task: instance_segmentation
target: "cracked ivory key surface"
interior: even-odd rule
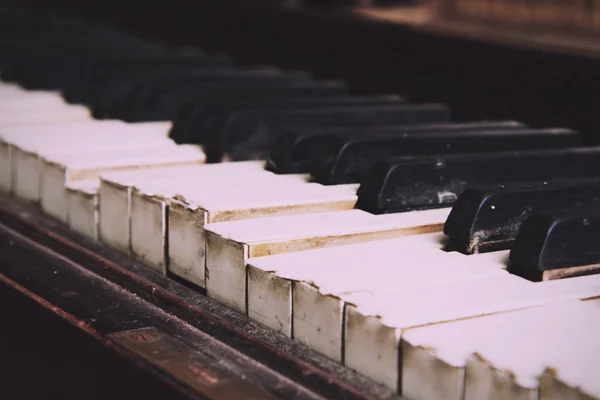
[[[357,292],[368,292],[380,295],[447,282],[475,279],[479,277],[499,277],[507,274],[496,255],[484,254],[471,257],[456,253],[436,252],[432,255],[429,250],[417,251],[407,248],[402,254],[403,261],[390,262],[378,261],[388,268],[369,268],[369,273],[365,274],[364,263],[360,269],[351,267],[343,271],[324,268],[311,275],[310,279],[294,280],[292,294],[292,331],[295,338],[322,353],[336,360],[343,360],[343,334],[345,298]],[[391,254],[385,258],[393,258]]]
[[[384,240],[352,245],[258,258],[251,260],[248,267],[248,315],[261,323],[306,343],[316,350],[336,360],[341,360],[342,323],[344,302],[342,298],[345,292],[378,290],[383,292],[481,276],[504,274],[503,265],[497,261],[497,257],[483,255],[476,259],[457,253],[447,253],[442,250],[444,234],[425,234],[401,238]],[[400,259],[395,254],[400,252],[404,255]]]
[[[308,176],[304,175],[277,175],[264,169],[264,162],[243,162],[190,166],[182,166],[178,168],[143,169],[137,171],[103,174],[101,178],[100,197],[100,236],[103,241],[113,247],[130,252],[140,260],[163,272],[168,263],[172,272],[202,286],[204,277],[204,219],[202,211],[185,204],[185,194],[216,193],[233,196],[246,195],[249,191],[263,190],[268,186],[280,187],[305,182]],[[173,196],[186,207],[170,208]],[[178,219],[177,215],[170,221],[166,220],[171,214],[180,212],[184,218]],[[169,237],[173,239],[167,243],[166,226],[169,226]],[[201,281],[196,280],[195,275],[202,276]],[[243,189],[241,193],[229,193]]]
[[[523,386],[535,387],[537,378],[531,374],[534,370],[541,374],[546,368],[553,368],[557,377],[553,379],[542,378],[540,394],[542,399],[565,398],[587,398],[578,395],[575,388],[579,386],[593,398],[598,398],[599,390],[597,376],[593,373],[599,349],[597,343],[599,325],[600,307],[598,300],[583,301],[563,300],[551,304],[527,309],[405,330],[402,335],[402,350],[403,354],[402,377],[403,394],[408,398],[421,399],[460,399],[465,386],[465,395],[485,395],[490,378],[482,374],[470,375],[469,368],[474,364],[467,364],[468,358],[483,357],[473,355],[487,352],[491,356],[491,348],[513,345],[514,354],[503,355],[504,360],[511,359],[518,362],[522,367],[504,371],[504,378]],[[518,391],[507,390],[507,382],[500,379],[498,387],[493,389],[517,399],[526,398],[530,394],[536,398],[537,394]],[[568,397],[553,396],[554,386],[558,386],[562,393],[570,392]],[[481,378],[479,387],[469,387],[469,379]],[[521,374],[528,369],[529,374]]]
[[[204,223],[206,218],[210,218],[203,209],[195,206],[184,208],[180,204],[188,205],[185,200],[190,197],[207,199],[213,196],[247,198],[254,192],[266,192],[270,190],[286,190],[291,186],[298,186],[305,184],[306,176],[296,175],[283,176],[264,171],[257,173],[239,174],[219,177],[213,176],[200,178],[140,183],[132,188],[130,198],[130,243],[132,255],[141,261],[165,273],[168,261],[169,271],[198,285],[203,286],[205,258]]]
[[[383,215],[375,215],[359,210],[349,210],[315,214],[270,217],[257,220],[245,220],[216,223],[205,226],[211,252],[219,257],[226,253],[228,262],[221,264],[209,260],[208,262],[218,267],[214,273],[227,278],[234,290],[246,294],[246,266],[249,260],[256,257],[350,244],[388,238],[440,231],[450,209],[431,210]],[[245,312],[245,303],[240,311]],[[220,296],[228,296],[224,292]]]
[[[360,269],[367,265],[375,270],[386,269],[387,265],[370,262],[382,254],[408,249],[423,248],[430,251],[443,248],[445,236],[439,233],[418,235],[407,237],[304,251],[300,252],[253,258],[249,261],[247,267],[248,290],[247,295],[247,308],[248,316],[264,325],[280,332],[288,336],[292,336],[292,288],[294,280],[305,280],[309,282],[314,270],[324,268],[334,271],[342,271],[347,268]]]
[[[593,277],[569,282],[565,280],[557,284],[535,283],[510,274],[499,276],[468,280],[387,294],[377,293],[354,293],[343,297],[346,301],[345,336],[345,361],[346,365],[375,380],[394,388],[398,378],[399,342],[403,330],[414,327],[533,307],[567,299],[576,299],[592,297],[600,294],[600,277]],[[445,396],[453,398],[450,390]]]
[[[298,175],[252,174],[245,177],[225,176],[199,181],[195,188],[188,185],[173,185],[169,190],[168,196],[149,187],[137,188],[131,193],[132,215],[131,239],[133,252],[142,255],[142,248],[134,245],[149,243],[150,234],[154,243],[165,243],[165,232],[158,229],[158,222],[165,217],[165,208],[168,203],[168,235],[167,252],[169,259],[169,271],[202,287],[206,285],[205,262],[205,240],[204,225],[215,220],[250,218],[289,213],[305,213],[326,211],[342,207],[350,208],[356,200],[355,190],[347,187],[326,187],[316,184],[306,183],[306,176]],[[154,221],[152,230],[147,224],[150,220]]]
[[[537,399],[540,394],[542,399],[562,398],[558,394],[570,398],[586,398],[577,396],[575,388],[591,377],[588,371],[597,370],[589,362],[598,360],[592,355],[600,355],[600,348],[595,343],[599,333],[600,324],[595,323],[600,315],[600,304],[584,306],[595,308],[595,318],[586,319],[582,317],[570,324],[566,321],[545,321],[547,329],[531,326],[519,331],[518,335],[507,335],[504,340],[482,342],[478,347],[477,353],[466,360],[465,398],[471,400],[483,398],[502,399]],[[557,299],[560,294],[569,295],[583,299],[594,298],[600,295],[600,275],[590,275],[575,278],[544,282],[533,284],[545,286],[549,292],[557,292]],[[540,381],[538,379],[548,367],[555,369],[555,374],[550,373]],[[562,376],[568,381],[568,387],[564,387],[555,379]],[[577,375],[569,376],[566,368],[573,368]],[[600,386],[595,385],[594,396],[598,399]],[[584,337],[589,337],[591,341],[584,344]],[[546,389],[545,384],[558,387]],[[573,342],[568,335],[577,339]]]
[[[275,186],[264,191],[255,191],[238,196],[221,195],[217,193],[213,197],[193,198],[188,199],[188,205],[178,205],[179,209],[185,209],[192,205],[195,210],[204,210],[206,223],[243,219],[260,218],[271,216],[318,213],[339,210],[347,210],[353,208],[356,202],[356,185],[347,185],[325,186],[313,183],[301,183],[284,188]],[[223,272],[232,269],[225,267],[233,263],[238,264],[240,260],[234,259],[240,252],[221,252],[219,247],[213,248],[207,236],[206,259],[206,288],[209,296],[241,312],[245,312],[245,291],[239,291],[237,285],[240,280]],[[171,212],[169,216],[173,218],[175,213]],[[178,204],[175,200],[172,205]]]
[[[136,185],[140,187],[148,185],[155,194],[157,201],[164,201],[169,197],[166,192],[176,191],[183,188],[194,187],[198,184],[185,184],[184,180],[200,180],[213,179],[219,183],[221,175],[232,173],[243,181],[246,175],[266,172],[264,168],[264,162],[258,161],[241,162],[218,164],[198,164],[195,160],[188,164],[140,168],[134,170],[107,172],[101,174],[99,191],[100,205],[100,239],[108,245],[125,252],[130,252],[131,191]],[[161,208],[167,206],[161,204]]]

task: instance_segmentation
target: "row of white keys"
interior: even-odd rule
[[[205,155],[200,147],[192,145],[178,145],[170,144],[150,148],[109,150],[93,152],[85,152],[57,155],[51,159],[45,158],[41,181],[41,206],[46,213],[64,221],[66,213],[66,197],[65,184],[71,181],[93,179],[97,179],[102,172],[115,170],[134,169],[160,165],[179,165],[195,163],[204,163]]]
[[[18,127],[31,127],[32,130],[51,126],[55,124],[82,123],[91,121],[91,117],[88,109],[82,106],[75,106],[66,104],[57,92],[32,92],[26,91],[14,85],[0,84],[0,190],[11,193],[12,175],[10,141],[3,140],[6,135],[11,136],[10,132],[15,131],[12,136],[20,136],[27,131]]]
[[[131,246],[130,226],[131,222],[131,203],[132,192],[145,189],[156,193],[155,199],[160,209],[165,209],[168,198],[167,192],[175,190],[188,186],[196,187],[194,183],[185,183],[186,180],[197,181],[209,178],[218,179],[220,173],[226,169],[233,169],[241,177],[263,171],[263,164],[259,162],[241,162],[243,163],[199,165],[184,165],[157,167],[152,167],[141,169],[111,172],[101,174],[99,193],[101,214],[99,230],[101,240],[110,246],[125,252],[130,252]],[[154,264],[158,264],[160,260],[148,260]],[[165,226],[167,221],[161,221],[160,225]],[[162,231],[156,234],[163,235]]]
[[[43,169],[44,157],[52,161],[53,156],[102,150],[136,148],[163,145],[169,145],[170,140],[166,137],[168,128],[168,124],[127,124],[120,121],[85,121],[74,123],[60,123],[12,126],[4,128],[0,134],[0,141],[7,149],[8,160],[2,160],[3,164],[8,164],[8,169],[1,185],[8,191],[12,191],[15,195],[25,200],[36,202],[40,201],[40,176]]]
[[[216,283],[207,286],[209,296],[220,299],[231,299],[228,303],[240,312],[246,313],[246,291],[247,281],[246,266],[252,258],[363,242],[440,231],[450,209],[431,210],[386,215],[375,215],[359,210],[338,211],[318,214],[279,216],[256,220],[250,219],[210,224],[206,226],[207,246],[207,267],[211,272],[211,280]]]
[[[395,239],[390,239],[359,244],[251,259],[248,268],[248,314],[250,318],[305,343],[315,350],[337,361],[342,361],[342,339],[345,297],[357,292],[391,292],[446,282],[506,274],[498,260],[498,256],[480,255],[475,258],[456,253],[447,253],[441,250],[443,246],[443,234],[424,234]]]
[[[318,212],[352,208],[356,201],[356,185],[329,187],[307,182],[308,175],[277,175],[265,170],[263,162],[237,162],[203,166],[188,178],[150,177],[141,172],[136,176],[102,176],[100,191],[100,238],[110,245],[144,258],[147,263],[161,271],[168,262],[170,271],[200,286],[205,287],[205,264],[204,259],[205,245],[204,224],[216,221],[267,217],[271,215],[279,215]],[[129,211],[131,221],[129,235],[126,228],[110,222],[118,220],[124,221]],[[104,209],[104,202],[113,206],[109,215]],[[167,246],[165,254],[161,253],[163,246]],[[165,239],[167,225],[169,241]]]
[[[597,372],[600,365],[600,346],[597,339],[600,332],[600,300],[578,301],[565,300],[543,306],[407,330],[402,333],[402,387],[404,395],[411,399],[565,399],[600,399],[600,382],[597,378]],[[573,279],[593,279],[587,276]],[[598,278],[594,276],[597,286]]]
[[[398,380],[399,374],[407,371],[405,362],[398,370],[399,360],[402,360],[399,345],[403,332],[415,327],[528,308],[569,299],[581,299],[600,295],[600,276],[583,277],[572,280],[557,281],[551,284],[531,282],[510,274],[505,274],[500,276],[466,280],[423,288],[411,289],[390,294],[375,293],[371,295],[348,296],[347,301],[345,324],[345,364],[389,386],[395,385]],[[434,392],[417,398],[460,398],[460,386],[452,385],[453,378],[446,381],[441,378],[429,388],[442,388],[439,397],[433,397]],[[422,390],[414,383],[418,381],[406,378],[407,383],[402,387],[404,395],[415,396],[415,390]],[[423,373],[422,379],[437,372],[435,368]]]
[[[252,259],[248,268],[248,315],[253,319],[309,345],[313,349],[345,364],[370,377],[395,389],[398,381],[398,345],[401,331],[410,327],[520,308],[530,307],[568,297],[580,298],[600,294],[597,277],[583,277],[576,281],[560,281],[550,284],[530,282],[508,274],[505,270],[507,251],[468,256],[440,251],[441,235],[432,234],[326,249]],[[392,322],[386,325],[381,317],[387,313]],[[405,309],[399,304],[412,304]]]
[[[200,147],[192,145],[178,145],[167,138],[168,124],[161,123],[141,124],[115,124],[98,122],[94,124],[83,124],[70,133],[64,124],[52,125],[53,130],[65,128],[64,134],[28,135],[11,140],[10,153],[12,191],[19,198],[40,203],[43,210],[50,215],[65,222],[67,213],[65,184],[72,181],[98,178],[100,172],[114,170],[137,168],[153,165],[174,165],[205,162],[205,155]]]
[[[306,180],[301,177],[284,177],[273,174],[260,173],[236,176],[231,179],[208,177],[159,183],[153,182],[133,188],[131,196],[131,251],[134,256],[141,259],[151,266],[155,266],[159,259],[163,268],[169,261],[169,271],[200,286],[204,287],[205,248],[204,224],[213,217],[210,206],[212,199],[222,205],[229,198],[249,200],[256,193],[263,193],[276,188],[280,190],[293,190]],[[153,254],[152,247],[164,249],[164,255],[159,253]]]

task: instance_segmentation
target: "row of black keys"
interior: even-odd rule
[[[467,253],[512,247],[513,265],[527,265],[530,276],[549,269],[597,263],[600,253],[593,244],[600,235],[600,214],[595,207],[600,186],[600,148],[581,148],[581,134],[567,129],[531,129],[520,123],[508,121],[468,123],[451,123],[449,109],[443,105],[413,105],[398,96],[350,96],[344,83],[317,81],[304,72],[286,73],[273,68],[238,68],[225,56],[208,56],[197,50],[174,50],[100,27],[4,13],[0,41],[2,78],[30,89],[60,89],[69,102],[87,104],[97,118],[118,118],[128,121],[175,120],[171,136],[179,143],[201,143],[216,159],[227,155],[235,160],[268,157],[268,168],[277,173],[311,173],[316,181],[327,184],[360,182],[358,207],[376,214],[447,206],[457,201],[444,228],[456,249]],[[466,189],[484,185],[489,189]]]

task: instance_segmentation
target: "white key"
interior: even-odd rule
[[[308,345],[315,350],[335,360],[342,360],[344,312],[345,302],[359,292],[373,293],[380,295],[442,283],[474,279],[480,277],[498,277],[507,274],[503,268],[504,264],[498,261],[497,257],[487,255],[468,256],[458,253],[431,252],[428,248],[417,252],[407,248],[402,254],[399,261],[396,248],[385,255],[376,256],[368,263],[356,267],[352,266],[342,271],[335,271],[325,267],[312,276],[308,282],[293,282],[293,334],[296,339]],[[374,262],[381,263],[381,267],[370,267]]]
[[[577,326],[586,334],[586,341],[580,340],[578,331],[572,329],[570,337],[561,338],[563,342],[556,341],[551,344],[559,348],[566,341],[571,340],[577,351],[573,351],[573,347],[564,348],[563,357],[553,363],[551,368],[547,369],[540,380],[540,400],[559,400],[563,399],[584,400],[600,399],[600,382],[598,378],[598,372],[600,365],[598,342],[598,314],[592,322],[594,326],[590,330],[590,321],[579,318],[583,323]],[[573,340],[574,335],[577,339]]]
[[[402,252],[411,249],[423,248],[429,251],[439,250],[443,247],[445,238],[441,233],[410,236],[402,238],[376,241],[358,244],[312,250],[250,259],[247,267],[248,291],[248,316],[264,325],[291,337],[292,323],[292,287],[294,281],[303,281],[310,282],[320,268],[333,273],[342,273],[346,270],[359,270],[366,265],[374,271],[385,270],[391,264],[395,266],[389,259],[387,263],[372,262],[382,255],[394,251]]]
[[[198,146],[188,145],[170,145],[157,147],[123,150],[111,150],[92,152],[85,152],[74,154],[63,154],[45,157],[42,163],[40,197],[40,203],[43,211],[56,218],[66,222],[66,197],[65,184],[71,181],[93,179],[97,179],[100,173],[105,171],[141,168],[153,165],[167,165],[188,164],[194,162],[201,163],[205,161],[205,154]]]
[[[542,345],[543,341],[550,338],[546,332],[540,330],[534,335],[526,335],[524,331],[512,336],[508,340],[491,344],[485,343],[478,347],[478,355],[470,358],[467,362],[466,388],[465,393],[467,399],[491,398],[495,396],[499,399],[502,393],[505,397],[510,394],[511,398],[537,398],[539,386],[538,378],[548,366],[541,361],[548,361],[547,356],[551,350],[548,345]],[[566,296],[571,296],[583,299],[595,297],[600,294],[600,276],[596,275],[579,277],[533,284],[545,289],[559,298]],[[551,329],[552,334],[565,327],[558,324]],[[563,349],[568,350],[570,340],[566,339],[564,346],[557,346]],[[582,332],[576,332],[577,342],[580,341]],[[577,359],[583,364],[585,358]]]
[[[33,121],[25,115],[21,120],[17,119],[11,123],[4,123],[0,121],[0,190],[7,192],[11,192],[14,178],[13,166],[16,162],[15,150],[12,145],[17,141],[22,141],[25,143],[33,142],[36,146],[41,144],[41,136],[62,132],[66,129],[72,128],[83,129],[90,129],[90,126],[100,126],[107,127],[123,126],[126,124],[118,120],[112,121],[76,120],[46,120],[42,119]],[[55,140],[54,143],[64,143],[59,140]],[[30,185],[36,187],[37,182]]]
[[[421,399],[462,399],[462,395],[465,390],[465,379],[483,378],[478,387],[470,385],[469,395],[485,396],[488,391],[485,387],[490,382],[482,373],[471,375],[464,370],[468,360],[475,354],[487,354],[497,346],[513,346],[514,356],[520,356],[519,363],[527,369],[535,369],[541,372],[546,367],[559,368],[565,359],[572,356],[579,360],[585,359],[586,350],[594,352],[592,347],[582,351],[584,355],[578,355],[578,349],[589,347],[584,344],[578,343],[586,329],[598,329],[597,321],[600,314],[598,301],[584,302],[565,299],[570,296],[558,296],[555,302],[543,306],[435,325],[402,330],[402,394],[408,398]],[[522,387],[536,387],[535,377],[522,375],[518,384]],[[515,398],[525,398],[536,393],[510,390],[509,394],[516,394]],[[498,394],[506,393],[506,382],[499,381],[500,385]],[[519,373],[519,366],[514,372]]]
[[[69,228],[90,238],[98,240],[98,194],[99,182],[96,178],[92,180],[85,180],[66,183],[67,199],[67,223]]]
[[[39,158],[36,152],[36,147],[49,150],[58,146],[65,146],[73,142],[73,136],[78,136],[80,144],[82,139],[86,139],[89,147],[93,140],[89,136],[95,136],[108,130],[121,129],[127,125],[120,121],[87,121],[74,123],[31,124],[17,125],[2,128],[0,132],[0,162],[3,166],[0,184],[5,191],[13,191],[21,198],[32,201],[39,201],[39,176],[41,169]],[[69,134],[67,141],[61,140],[55,135]],[[22,169],[21,173],[31,175],[17,176],[20,165]]]
[[[587,279],[562,285],[545,285],[545,283],[536,283],[508,274],[500,276],[469,280],[409,290],[391,294],[380,294],[376,292],[371,295],[353,296],[346,297],[345,359],[346,365],[378,381],[394,388],[397,381],[397,373],[399,340],[402,330],[413,327],[532,307],[570,298],[580,299],[600,293],[600,278]],[[446,394],[450,399],[455,394],[450,392]]]
[[[292,187],[285,188],[273,187],[268,190],[246,193],[242,196],[217,195],[210,199],[206,198],[196,200],[190,199],[207,213],[207,223],[241,219],[260,218],[271,216],[318,213],[331,211],[352,209],[357,201],[356,193],[357,185],[345,185],[327,186],[311,183],[305,183]],[[207,231],[206,238],[207,243],[206,268],[206,287],[208,296],[242,313],[246,312],[245,289],[238,284],[244,279],[240,276],[240,271],[230,266],[240,264],[239,257],[240,253],[237,249],[232,252],[222,251],[222,247],[218,245],[219,237]],[[245,276],[245,271],[241,270],[241,274]],[[235,271],[237,275],[231,275]]]
[[[13,92],[0,98],[0,126],[22,123],[61,121],[78,121],[91,120],[90,110],[84,106],[67,104],[61,97],[54,92],[33,92],[24,92],[26,93]]]
[[[91,132],[63,132],[63,134],[48,134],[34,137],[22,138],[14,141],[10,151],[15,160],[13,167],[15,194],[30,201],[37,201],[37,197],[42,195],[35,190],[33,183],[40,181],[42,171],[52,167],[48,164],[54,164],[56,160],[67,159],[72,155],[80,156],[87,155],[90,159],[102,156],[101,152],[112,151],[124,152],[130,149],[134,152],[147,148],[175,148],[179,146],[167,137],[168,131],[168,125],[163,123],[143,123],[141,124],[124,124],[116,125],[110,124],[105,128],[99,125],[92,125],[98,129],[98,136],[91,136],[95,130],[90,128]],[[30,189],[26,192],[19,192],[23,185]],[[32,169],[31,165],[38,165]],[[24,164],[19,163],[25,160]]]
[[[105,173],[101,174],[100,197],[100,236],[102,241],[109,245],[122,251],[129,252],[131,248],[130,226],[131,222],[131,196],[133,188],[137,187],[157,195],[154,200],[161,202],[166,200],[165,196],[168,192],[177,191],[182,188],[189,188],[190,186],[182,181],[188,180],[203,181],[212,179],[216,182],[223,182],[225,187],[228,183],[223,179],[223,175],[234,175],[237,180],[245,181],[247,175],[274,175],[264,170],[264,161],[250,161],[220,164],[200,165],[196,164],[159,167],[152,167],[134,170]],[[190,237],[185,236],[183,241],[188,240],[192,243],[194,250],[190,255],[182,253],[181,249],[177,249],[175,257],[182,256],[187,262],[198,250],[193,231]],[[171,235],[177,235],[177,223],[171,227]],[[171,265],[176,264],[177,260],[171,260]],[[191,186],[198,188],[198,182]],[[163,204],[159,204],[159,209],[163,209]],[[191,225],[195,226],[193,222],[188,220]],[[202,247],[202,255],[205,253]]]
[[[170,208],[173,202],[181,203],[185,201],[186,196],[194,193],[213,194],[236,196],[247,196],[250,191],[266,190],[271,187],[281,188],[302,183],[308,178],[299,175],[283,176],[263,171],[262,172],[223,177],[188,178],[158,182],[154,181],[137,185],[132,189],[130,198],[131,228],[130,227],[131,252],[135,258],[165,273],[168,261],[172,253],[176,261],[170,271],[179,276],[182,276],[179,266],[183,265],[190,274],[186,274],[190,281],[203,286],[203,279],[194,278],[196,267],[200,268],[198,275],[204,276],[205,259],[204,254],[205,245],[203,229],[205,218],[203,209],[195,209],[187,214],[185,219],[178,219],[179,209],[173,211],[174,218],[170,218],[171,214]],[[184,239],[189,246],[179,251],[168,251],[167,236],[167,221],[169,221],[169,236],[177,247],[182,229],[192,226],[192,230]],[[181,264],[182,257],[192,262],[192,264]]]
[[[351,210],[303,215],[283,216],[218,223],[206,225],[207,234],[211,236],[211,248],[219,254],[229,254],[230,263],[218,266],[220,274],[225,274],[232,279],[238,277],[240,281],[230,283],[245,294],[246,282],[246,266],[250,258],[357,243],[388,238],[440,231],[448,215],[449,209],[439,209],[377,216],[360,210]]]
[[[138,149],[163,146],[172,147],[177,146],[167,137],[170,123],[152,123],[126,124],[120,121],[97,121],[73,124],[54,124],[47,126],[24,126],[14,127],[2,134],[2,141],[10,143],[9,148],[11,187],[16,195],[22,199],[35,202],[39,201],[41,183],[40,178],[44,165],[44,159],[53,160],[68,157],[69,154],[82,155],[112,149],[117,150]],[[86,157],[93,158],[98,156],[90,154]]]

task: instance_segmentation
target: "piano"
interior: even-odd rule
[[[78,2],[4,2],[0,9],[0,266],[1,344],[7,367],[2,390],[22,397],[79,398],[129,397],[239,399],[600,399],[598,380],[600,317],[600,153],[595,105],[598,98],[598,4],[587,1],[479,1],[418,2],[178,1],[159,5],[111,1],[89,4]]]

